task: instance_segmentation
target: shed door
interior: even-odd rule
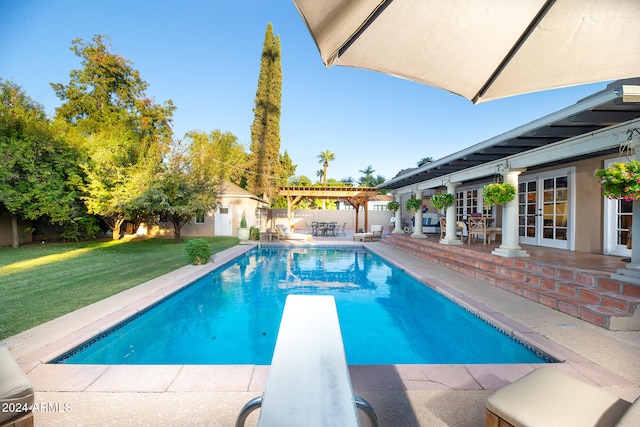
[[[215,227],[214,234],[217,236],[233,236],[232,217],[232,205],[225,205],[223,204],[218,207],[216,211],[215,218]]]

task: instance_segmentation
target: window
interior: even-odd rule
[[[198,224],[204,224],[205,222],[205,215],[203,214],[201,215],[197,215],[195,219],[195,223]]]

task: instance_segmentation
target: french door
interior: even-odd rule
[[[573,234],[573,218],[572,211],[574,190],[573,185],[573,168],[553,171],[535,175],[521,176],[519,180],[518,196],[519,200],[519,229],[520,243],[572,250],[574,245]]]

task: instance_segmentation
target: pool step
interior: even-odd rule
[[[383,242],[399,249],[458,272],[482,281],[601,327],[614,330],[625,329],[639,330],[640,326],[640,286],[615,279],[607,272],[563,267],[539,259],[502,257],[471,249],[465,245],[443,245],[432,239],[416,239],[406,235],[392,235],[384,237]]]

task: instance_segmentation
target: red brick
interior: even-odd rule
[[[572,270],[567,270],[562,268],[558,268],[557,267],[556,272],[557,277],[561,278],[565,280],[574,280],[574,271]]]
[[[632,284],[624,283],[623,281],[622,286],[622,294],[638,298],[640,298],[640,286]]]
[[[604,327],[608,325],[608,320],[609,316],[606,316],[600,313],[596,313],[590,310],[582,309],[580,314],[580,318],[588,322],[598,326]]]
[[[601,303],[604,307],[608,307],[617,309],[623,311],[628,312],[629,308],[627,302],[616,298],[614,298],[607,296],[603,296],[601,302]]]
[[[542,288],[554,291],[556,290],[556,281],[552,279],[542,277],[540,278],[539,279],[539,284]]]
[[[529,288],[523,288],[522,295],[523,296],[528,299],[534,301],[544,303],[541,299],[545,296],[543,294],[539,294],[539,293]]]
[[[558,303],[557,309],[562,312],[577,318],[579,313],[579,305],[573,300],[559,300]]]
[[[573,297],[577,297],[578,295],[578,285],[577,285],[573,283],[560,282],[556,283],[556,288],[557,292],[561,293],[561,294]]]
[[[511,271],[511,276],[514,280],[523,281],[524,283],[525,277],[525,273],[522,271],[518,270],[515,270]]]
[[[597,282],[597,286],[600,288],[605,289],[610,291],[619,292],[621,287],[620,281],[614,279],[602,277],[599,277]]]
[[[524,282],[529,285],[532,286],[536,286],[536,287],[540,286],[539,281],[539,277],[531,274],[525,274],[524,277]]]
[[[539,296],[539,302],[544,305],[552,308],[557,309],[560,302],[554,293],[540,293]]]
[[[597,282],[597,276],[594,275],[586,272],[576,272],[575,277],[575,282],[588,286],[593,287],[595,287]]]
[[[556,276],[556,269],[553,267],[545,266],[541,266],[540,273],[549,276]]]
[[[591,292],[587,289],[583,288],[582,289],[578,289],[578,295],[579,299],[586,302],[590,304],[599,304],[601,300],[601,296],[597,293]]]

